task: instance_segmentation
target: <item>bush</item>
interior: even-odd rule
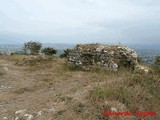
[[[68,49],[67,49],[63,51],[65,52],[59,56],[62,57],[60,58],[67,57],[69,54],[70,50]]]
[[[155,63],[156,65],[160,65],[160,56],[156,56],[155,59]]]
[[[44,48],[42,51],[42,53],[44,53],[46,55],[52,55],[57,53],[57,50],[53,49],[55,48],[46,47],[48,48]]]
[[[141,58],[143,57],[138,56],[137,60],[139,64],[140,63],[144,63],[143,59]]]
[[[30,54],[34,55],[39,53],[40,50],[42,46],[43,45],[39,42],[35,42],[31,41],[26,43],[25,42],[24,47],[25,52],[26,54],[29,49],[30,53]]]
[[[151,69],[152,69],[154,73],[158,73],[159,75],[160,71],[160,67],[157,65],[151,65]]]

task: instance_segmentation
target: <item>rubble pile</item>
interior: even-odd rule
[[[79,44],[74,47],[76,48],[74,48],[69,51],[68,60],[69,63],[75,65],[75,66],[79,66],[85,69],[88,69],[92,67],[93,66],[99,66],[104,68],[109,69],[116,71],[120,66],[129,67],[135,68],[134,67],[139,63],[137,62],[138,56],[135,51],[131,49],[126,46],[120,45],[111,45],[93,44]]]

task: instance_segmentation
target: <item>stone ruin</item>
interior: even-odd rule
[[[129,67],[134,69],[134,68],[138,63],[137,61],[138,57],[137,53],[132,49],[128,48],[127,46],[119,45],[112,45],[94,44],[79,44],[74,47],[74,48],[69,50],[68,57],[68,62],[73,65],[81,67],[85,70],[89,70],[93,67],[96,66],[100,66],[100,67],[112,70],[117,71],[119,67],[123,66],[124,67]]]

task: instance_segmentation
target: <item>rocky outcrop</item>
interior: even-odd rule
[[[79,66],[87,70],[93,66],[99,66],[104,68],[109,69],[116,71],[120,66],[129,67],[135,68],[133,67],[138,64],[137,60],[138,56],[135,51],[131,49],[126,46],[120,45],[111,45],[93,44],[79,44],[74,47],[76,48],[74,48],[69,51],[68,60],[69,63],[75,65],[75,66]]]

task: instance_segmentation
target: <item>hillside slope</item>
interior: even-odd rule
[[[110,110],[119,112],[122,111],[129,111],[133,113],[137,111],[154,111],[158,115],[151,116],[146,119],[158,120],[160,113],[160,74],[155,71],[149,74],[142,74],[134,73],[128,69],[121,68],[120,70],[116,72],[104,70],[98,68],[92,71],[88,72],[77,70],[68,66],[65,61],[65,59],[61,59],[57,57],[46,57],[42,58],[36,57],[14,55],[9,57],[1,56],[0,60],[0,119],[5,120],[73,120],[127,120],[135,118],[135,120],[139,120],[145,118],[142,116],[109,116],[103,117],[102,114],[104,110]]]

